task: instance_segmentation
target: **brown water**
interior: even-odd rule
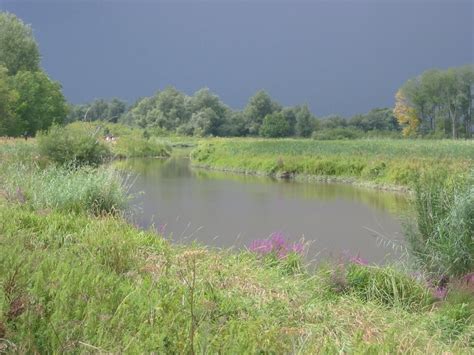
[[[191,168],[188,159],[174,158],[168,160],[146,159],[136,159],[119,162],[120,166],[136,175],[132,191],[135,195],[131,203],[134,222],[145,228],[154,227],[164,229],[166,236],[177,242],[190,242],[195,240],[201,244],[225,248],[239,248],[247,246],[253,240],[267,237],[273,232],[280,231],[291,241],[304,240],[309,243],[308,254],[310,259],[323,256],[337,257],[344,253],[360,256],[372,262],[380,263],[386,260],[392,260],[400,254],[398,245],[402,239],[400,221],[397,216],[406,208],[406,200],[401,194],[370,190],[342,184],[324,183],[306,183],[276,180],[270,178],[223,173]]]

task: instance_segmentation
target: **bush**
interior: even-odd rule
[[[460,276],[474,271],[474,188],[471,177],[467,183],[453,183],[439,175],[434,173],[420,179],[415,188],[414,208],[416,215],[416,221],[407,227],[407,234],[411,252],[415,259],[424,269],[438,277],[445,276]]]
[[[105,161],[111,154],[109,149],[104,143],[100,142],[91,126],[85,126],[73,125],[62,127],[54,125],[47,133],[40,134],[38,138],[38,142],[40,153],[56,163],[60,164],[91,165],[96,166]]]

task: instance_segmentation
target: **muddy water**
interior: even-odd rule
[[[272,232],[280,231],[291,241],[303,239],[309,243],[308,258],[338,257],[342,254],[358,255],[372,262],[381,263],[387,260],[392,260],[399,255],[399,245],[402,241],[400,215],[407,205],[405,198],[399,194],[365,189],[349,185],[328,183],[306,183],[276,180],[269,178],[215,172],[191,168],[188,160],[183,158],[173,158],[168,160],[146,159],[136,159],[120,162],[121,167],[132,173],[136,179],[132,188],[134,196],[131,205],[134,222],[145,228],[153,226],[164,231],[165,235],[177,242],[190,242],[195,240],[202,244],[225,248],[239,248],[247,246],[253,240],[268,237]]]

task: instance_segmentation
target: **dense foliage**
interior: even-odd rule
[[[0,13],[0,136],[6,136],[35,135],[37,131],[46,129],[54,123],[61,124],[67,112],[65,101],[60,84],[50,79],[39,67],[39,52],[30,28],[15,16],[8,13]]]
[[[474,64],[440,71],[435,69],[426,71],[419,76],[406,82],[397,93],[394,113],[398,120],[404,127],[404,135],[433,135],[443,137],[449,135],[453,138],[463,137],[467,138],[471,137],[474,129],[472,120],[474,92],[470,92],[474,86]]]

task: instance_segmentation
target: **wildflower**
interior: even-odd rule
[[[275,232],[267,239],[258,239],[253,241],[249,246],[250,251],[263,256],[267,255],[272,254],[281,259],[286,257],[290,252],[296,253],[302,255],[304,248],[304,244],[300,243],[289,244],[285,239],[283,233],[279,232]]]

